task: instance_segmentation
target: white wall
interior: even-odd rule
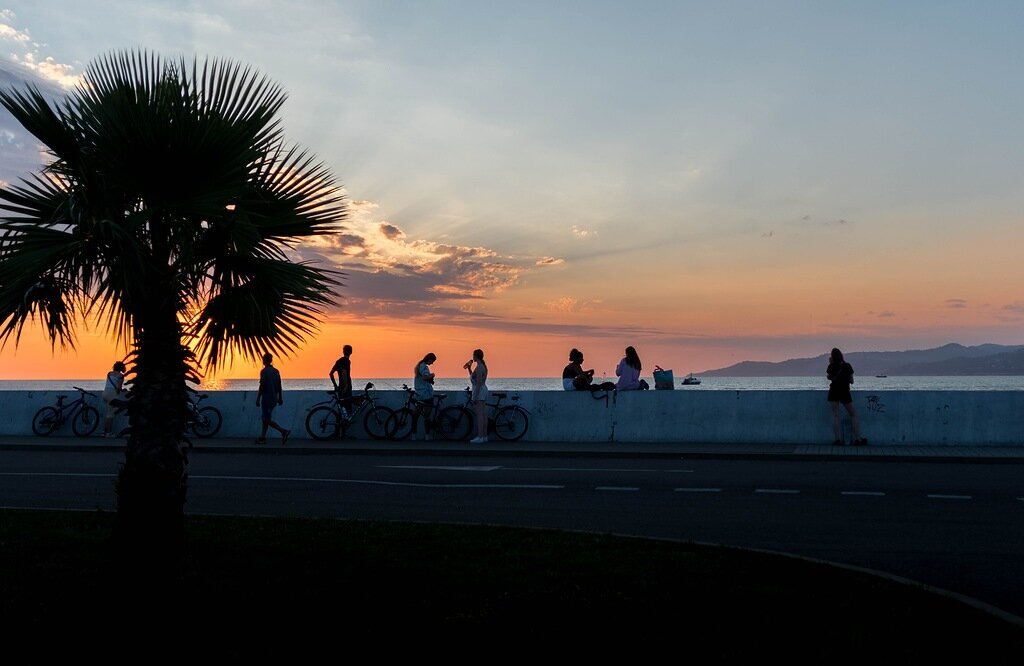
[[[587,393],[548,391],[518,392],[519,403],[530,412],[530,427],[524,441],[601,442],[677,441],[682,442],[825,444],[832,442],[831,415],[824,391],[680,391],[627,392],[596,401]],[[854,391],[854,403],[861,420],[863,434],[874,444],[927,445],[1024,445],[1024,391]],[[53,404],[59,392],[73,399],[76,392],[28,391],[0,391],[0,435],[31,435],[31,418],[40,407]],[[218,437],[254,437],[259,433],[260,412],[253,392],[211,392],[206,403],[220,408],[225,420]],[[295,391],[286,393],[285,403],[274,411],[274,420],[293,431],[293,438],[306,438],[304,420],[310,406],[328,397],[323,391]],[[404,402],[403,392],[382,391],[377,394],[380,403],[397,408]],[[453,391],[445,404],[464,404],[464,395]],[[53,436],[72,436],[70,422]],[[349,434],[365,438],[361,426]],[[103,415],[103,403],[97,399],[94,403]]]

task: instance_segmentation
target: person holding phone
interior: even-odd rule
[[[488,441],[488,422],[486,414],[486,401],[489,396],[489,391],[486,385],[488,370],[484,358],[484,352],[480,349],[475,349],[470,360],[465,363],[463,367],[468,371],[471,385],[471,397],[473,404],[477,427],[477,437],[471,440],[470,443],[484,443]]]

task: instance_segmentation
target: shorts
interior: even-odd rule
[[[276,401],[264,400],[261,405],[262,418],[264,422],[268,422],[272,420],[272,413],[274,409],[277,405]]]
[[[851,392],[848,387],[833,387],[829,389],[827,399],[828,402],[837,402],[844,405],[849,404],[853,402]]]

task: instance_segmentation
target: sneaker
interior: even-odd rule
[[[286,444],[291,433],[291,430],[284,430],[282,433],[282,445]]]
[[[266,443],[266,439],[264,438],[256,438],[255,443],[257,445],[265,445]]]
[[[471,445],[472,444],[479,444],[488,442],[488,437],[484,436],[480,436],[470,440]]]
[[[869,443],[868,442],[867,438],[862,437],[854,442],[854,445],[861,446],[865,446]]]

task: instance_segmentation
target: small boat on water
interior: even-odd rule
[[[700,378],[696,377],[691,373],[682,380],[682,385],[697,385],[701,384]]]
[[[877,378],[887,378],[887,375],[885,374],[878,374],[874,376]]]

